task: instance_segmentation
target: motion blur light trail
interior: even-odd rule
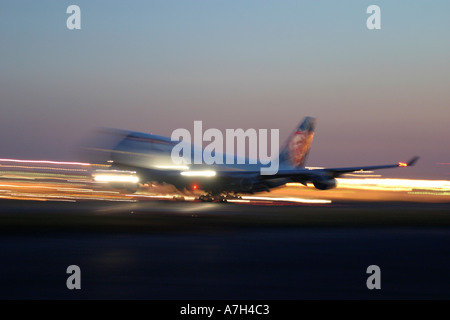
[[[131,194],[111,188],[108,182],[110,175],[115,171],[108,171],[102,176],[96,176],[94,172],[103,173],[97,168],[104,168],[108,166],[77,162],[68,162],[39,160],[0,159],[0,199],[32,200],[49,201],[79,201],[90,200],[113,201],[126,201],[177,200],[193,201],[202,192],[198,190],[184,194],[172,188],[151,183],[142,185],[140,190],[136,193]],[[233,200],[229,202],[252,203],[286,202],[293,203],[318,204],[328,204],[334,201],[401,201],[424,202],[450,202],[450,180],[444,180],[383,179],[366,171],[349,174],[347,178],[337,179],[337,188],[324,191],[316,190],[310,183],[306,186],[299,183],[289,183],[268,193],[263,193],[252,195],[245,195],[239,200]],[[137,181],[131,172],[122,172],[123,178],[129,180]]]
[[[46,164],[68,165],[90,166],[92,164],[87,163],[77,162],[64,162],[45,160],[29,160],[9,159],[0,159],[0,162],[10,162],[27,163]]]
[[[362,178],[358,179],[352,178],[337,178],[337,188],[326,191],[322,191],[322,194],[335,199],[346,200],[371,201],[403,201],[426,202],[450,202],[450,181],[446,180],[427,180],[378,178]],[[306,187],[299,183],[288,183],[285,187],[304,191],[309,189],[313,190],[310,184]]]
[[[243,196],[242,199],[247,200],[255,200],[276,201],[286,201],[290,202],[309,203],[329,203],[333,202],[331,200],[319,199],[312,199],[300,198],[280,197],[281,198],[275,197],[268,197],[248,196]]]
[[[450,181],[446,180],[424,180],[402,179],[378,179],[368,178],[358,179],[338,178],[338,187],[348,189],[356,189],[361,190],[361,189],[377,191],[411,191],[419,189],[422,190],[438,191],[435,195],[445,195],[450,189]],[[289,183],[285,186],[293,187],[304,186],[298,183]]]

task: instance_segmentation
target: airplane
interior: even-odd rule
[[[336,178],[344,174],[359,171],[374,170],[413,166],[419,158],[417,156],[406,162],[401,162],[385,165],[330,168],[308,168],[304,166],[314,137],[316,119],[312,117],[305,117],[286,140],[279,154],[279,168],[276,174],[270,175],[261,174],[261,163],[252,164],[246,159],[243,164],[237,164],[237,160],[232,164],[194,164],[184,165],[174,164],[171,156],[172,148],[181,141],[171,141],[171,138],[152,134],[124,130],[118,131],[120,136],[119,142],[109,150],[102,150],[110,153],[108,162],[113,163],[108,170],[98,170],[93,174],[96,181],[107,182],[113,187],[135,193],[139,187],[139,183],[151,182],[171,184],[180,190],[204,191],[197,199],[204,201],[216,201],[225,202],[229,199],[239,199],[241,194],[252,194],[256,192],[267,191],[290,182],[296,182],[304,184],[312,183],[317,190],[327,190],[337,187]],[[192,146],[192,153],[199,148],[204,149],[197,146]],[[224,160],[227,154],[223,154]]]

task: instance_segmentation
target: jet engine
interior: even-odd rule
[[[337,183],[336,179],[332,178],[320,178],[320,179],[312,181],[315,188],[321,190],[326,190],[331,189],[336,187]]]

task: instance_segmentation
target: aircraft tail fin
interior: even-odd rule
[[[305,117],[303,120],[290,135],[284,145],[280,153],[280,159],[279,157],[280,164],[284,164],[295,168],[304,167],[306,160],[308,154],[313,140],[316,119],[311,117]]]

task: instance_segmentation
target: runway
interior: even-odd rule
[[[118,203],[101,201],[69,202],[35,202],[5,200],[0,203],[0,246],[1,258],[0,299],[165,299],[286,300],[311,299],[450,299],[450,220],[448,203],[348,202],[315,205],[297,204],[268,205],[262,203],[226,204],[159,200]],[[66,267],[77,264],[81,270],[81,290],[68,290]],[[381,290],[369,290],[365,284],[370,275],[365,271],[369,265],[378,265],[381,271]]]
[[[36,233],[58,232],[62,229],[71,232],[80,232],[87,228],[93,231],[130,231],[134,232],[161,231],[160,227],[165,226],[168,230],[181,228],[182,230],[207,231],[212,227],[225,228],[248,227],[409,227],[450,227],[449,203],[367,202],[344,201],[327,204],[307,204],[284,202],[264,202],[258,201],[247,203],[205,203],[198,201],[150,200],[130,202],[87,201],[73,202],[51,202],[2,200],[0,204],[1,230],[3,234],[27,232],[31,230]]]

